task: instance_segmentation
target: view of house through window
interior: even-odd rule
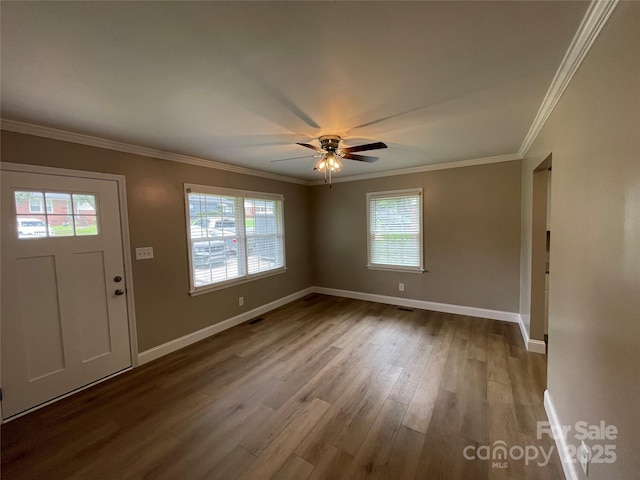
[[[16,223],[19,238],[56,237],[98,235],[98,218],[95,195],[80,193],[47,192],[35,191],[17,191],[13,194],[15,199]]]
[[[285,264],[283,211],[283,196],[277,195],[256,193],[202,186],[190,185],[185,187],[188,213],[188,231],[192,279],[192,291],[211,286],[219,286],[238,283],[256,275],[284,270]]]
[[[422,212],[422,188],[408,190],[367,193],[368,221],[368,267],[375,268],[402,270],[423,271]]]

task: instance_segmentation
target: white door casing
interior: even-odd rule
[[[2,211],[2,291],[1,363],[3,398],[2,405],[3,417],[7,418],[132,366],[132,356],[129,323],[118,186],[117,181],[71,176],[2,171]],[[81,236],[18,238],[14,191],[31,191],[91,194],[95,196],[98,216],[98,235]]]

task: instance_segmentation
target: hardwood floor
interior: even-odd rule
[[[397,480],[564,479],[555,448],[549,464],[542,468],[533,460],[468,460],[479,447],[505,441],[506,448],[531,446],[549,451],[554,446],[550,438],[536,439],[536,421],[546,419],[541,401],[546,379],[546,357],[525,351],[517,324],[419,310],[406,311],[392,306],[314,294],[267,314],[256,324],[244,324],[1,426],[3,479],[218,479],[222,480],[387,479]]]

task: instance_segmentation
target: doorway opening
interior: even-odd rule
[[[532,229],[531,287],[530,326],[530,336],[532,340],[545,343],[545,351],[548,351],[548,344],[549,332],[548,328],[549,318],[549,281],[551,269],[550,263],[551,235],[551,184],[552,158],[551,154],[533,170]]]

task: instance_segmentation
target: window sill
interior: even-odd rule
[[[367,268],[371,270],[377,270],[407,273],[421,274],[427,271],[423,268],[419,267],[408,267],[394,266],[372,265],[367,265]]]
[[[212,292],[217,291],[234,286],[277,275],[286,272],[287,267],[280,268],[257,274],[254,274],[249,277],[243,277],[211,285],[204,286],[190,289],[189,293],[192,297],[201,295]]]

